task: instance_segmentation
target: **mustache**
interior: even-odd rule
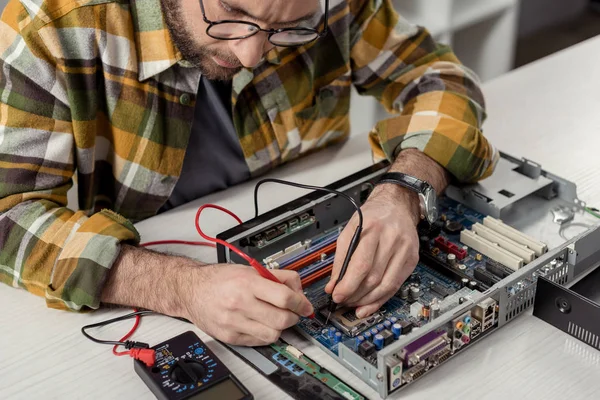
[[[211,49],[206,49],[206,53],[210,56],[215,57],[227,63],[240,68],[242,67],[242,65],[238,58],[231,54],[222,53]]]

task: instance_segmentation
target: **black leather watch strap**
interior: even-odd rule
[[[429,186],[430,185],[426,182],[418,179],[409,175],[397,172],[389,172],[382,175],[380,180],[377,183],[377,185],[381,184],[390,183],[399,185],[418,193],[424,194]]]

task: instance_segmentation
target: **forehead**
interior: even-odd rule
[[[322,10],[322,0],[222,0],[226,3],[241,9],[249,11],[261,20],[267,22],[272,22],[289,21],[294,20],[312,13],[320,13]],[[213,0],[217,2],[221,0]]]

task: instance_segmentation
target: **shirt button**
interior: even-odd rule
[[[180,96],[180,103],[185,106],[189,106],[191,102],[191,97],[189,94],[185,93]]]

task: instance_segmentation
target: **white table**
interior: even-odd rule
[[[591,204],[600,204],[600,158],[597,154],[600,142],[600,42],[600,37],[505,76],[485,86],[489,115],[485,128],[488,137],[502,150],[512,155],[523,156],[541,163],[544,168],[579,184],[579,197]],[[0,288],[0,398],[95,399],[152,399],[152,395],[134,372],[131,359],[119,359],[111,355],[110,348],[90,342],[79,333],[80,326],[111,317],[123,311],[104,310],[90,314],[77,314],[45,309],[44,300],[5,286]],[[433,372],[394,398],[415,399],[427,398],[448,399],[504,399],[512,397],[527,399],[597,399],[600,391],[600,354],[532,316],[524,315]],[[164,239],[197,239],[192,217],[198,205],[209,202],[218,203],[236,212],[243,220],[252,217],[251,196],[253,184],[248,183],[214,195],[138,224],[144,241]],[[355,137],[344,146],[317,154],[276,171],[272,176],[316,184],[326,184],[370,164],[371,160],[365,137]],[[288,398],[255,371],[192,326],[166,317],[159,316],[144,318],[135,338],[151,343],[157,343],[189,329],[195,330],[254,394],[257,399]],[[313,345],[302,349],[369,397],[377,394]],[[302,191],[272,186],[264,189],[261,204],[262,212],[301,195]],[[212,249],[187,248],[182,245],[162,248],[211,262],[217,258]],[[207,215],[203,223],[209,232],[217,233],[235,224],[231,219],[215,214],[215,219]],[[128,330],[131,322],[97,331],[105,338],[116,338]]]

